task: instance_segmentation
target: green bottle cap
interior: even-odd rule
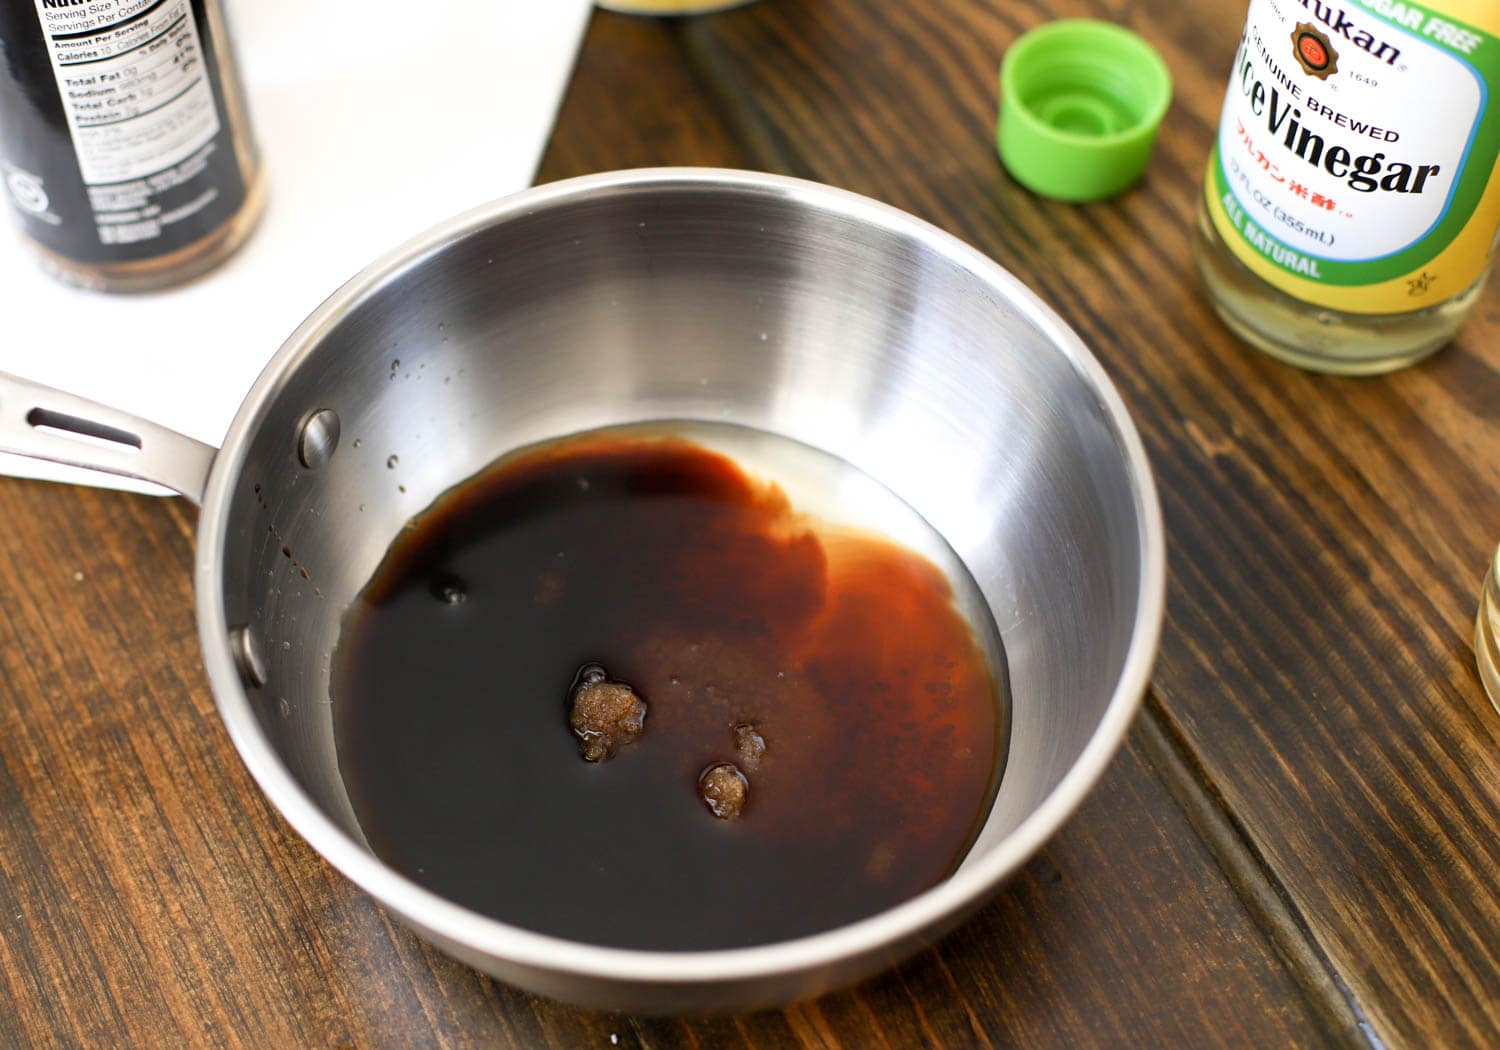
[[[1160,55],[1142,37],[1117,25],[1087,18],[1054,21],[1023,34],[1006,52],[1000,70],[1000,104],[997,139],[1000,158],[1013,177],[1033,192],[1055,199],[1078,202],[1100,200],[1122,192],[1142,177],[1171,96],[1171,77]]]

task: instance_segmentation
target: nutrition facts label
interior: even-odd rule
[[[182,165],[201,166],[202,153],[220,127],[198,31],[188,0],[35,0],[84,182],[94,187],[164,176],[176,183],[191,175]]]

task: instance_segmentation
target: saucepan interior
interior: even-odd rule
[[[292,337],[247,400],[213,472],[202,518],[198,580],[205,653],[226,722],[250,769],[288,820],[339,868],[442,947],[503,978],[549,994],[614,1008],[669,1009],[748,1006],[821,990],[899,956],[963,916],[1070,813],[1116,747],[1142,693],[1160,626],[1163,570],[1159,513],[1140,445],[1116,395],[1077,338],[1012,278],[948,236],[879,204],[812,184],[742,173],[675,170],[604,175],[545,187],[464,216],[385,258],[338,293]],[[390,872],[366,850],[339,775],[329,697],[330,660],[344,611],[408,521],[442,492],[512,448],[585,429],[648,420],[726,421],[785,435],[842,457],[901,496],[947,539],[977,581],[1006,648],[1012,709],[1007,769],[988,820],[962,869],[939,888],[871,920],[803,940],[736,951],[674,954],[603,949],[532,934],[462,910]],[[306,420],[325,409],[337,416],[337,443],[325,462],[330,415],[304,436]],[[248,644],[260,674],[248,679],[234,651]]]

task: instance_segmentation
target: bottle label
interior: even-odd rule
[[[1379,314],[1415,311],[1460,294],[1485,272],[1500,216],[1500,181],[1493,178],[1500,128],[1489,94],[1500,82],[1500,5],[1484,0],[1453,0],[1436,8],[1398,0],[1253,0],[1231,77],[1204,194],[1210,218],[1225,245],[1254,273],[1298,299],[1337,310]]]
[[[221,61],[205,28],[205,0],[33,0],[29,5],[0,4],[0,40],[9,61],[0,66],[0,179],[24,228],[36,241],[66,257],[85,263],[126,262],[157,257],[191,244],[217,228],[237,211],[246,196],[241,160],[223,98]]]

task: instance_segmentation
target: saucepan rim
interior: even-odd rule
[[[195,576],[199,629],[207,669],[221,717],[241,758],[267,798],[317,852],[363,890],[432,935],[511,965],[631,983],[702,985],[795,974],[866,956],[938,929],[970,910],[1025,862],[1073,813],[1119,747],[1142,701],[1160,640],[1165,604],[1165,528],[1143,445],[1121,399],[1097,360],[1065,322],[1008,271],[948,233],[893,207],[847,191],[788,177],[725,169],[659,168],[602,173],[540,186],[472,209],[429,230],[381,257],[336,291],[288,338],[248,393],[213,464],[200,515]],[[704,951],[657,951],[607,947],[536,933],[469,910],[398,874],[343,830],[300,787],[261,728],[232,656],[222,583],[234,490],[250,448],[279,392],[334,325],[396,274],[481,228],[571,202],[632,190],[647,191],[718,191],[780,198],[912,239],[982,280],[1065,355],[1110,422],[1129,476],[1139,530],[1140,567],[1135,620],[1123,666],[1103,716],[1075,763],[1046,798],[1009,835],[939,885],[876,915],[825,932],[760,946]]]

